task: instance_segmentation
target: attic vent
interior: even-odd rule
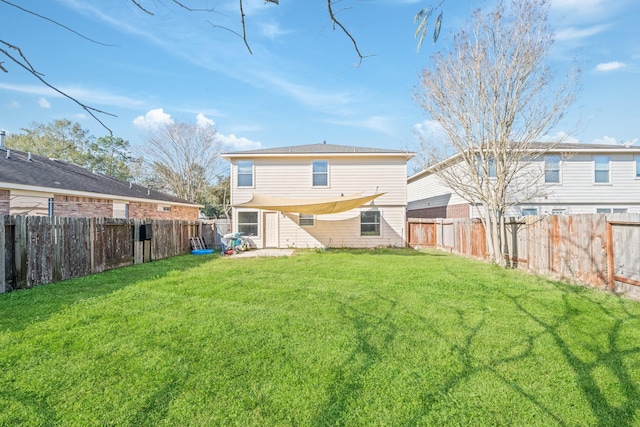
[[[32,161],[32,156],[31,152],[28,152],[28,161]]]
[[[10,149],[7,149],[6,153],[6,157],[8,160],[11,156],[11,154]]]

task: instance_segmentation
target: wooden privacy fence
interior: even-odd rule
[[[567,279],[614,292],[640,298],[640,214],[615,214],[611,215],[593,214],[592,215],[544,216],[506,219],[504,251],[509,266],[527,269],[539,274],[557,278]],[[485,230],[479,219],[415,219],[409,218],[407,227],[409,244],[414,247],[433,247],[480,259],[488,259]]]
[[[203,236],[206,243],[213,245],[216,236],[215,223],[163,220],[137,220],[106,218],[76,218],[0,215],[0,293],[92,274],[115,268],[184,254],[190,251],[190,237]]]

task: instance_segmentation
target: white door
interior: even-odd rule
[[[264,248],[278,248],[278,212],[266,212],[264,220]]]

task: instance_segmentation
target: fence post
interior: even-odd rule
[[[6,256],[6,249],[5,226],[5,215],[0,215],[0,252],[2,256],[0,256],[0,293],[6,293],[6,266],[5,262]]]
[[[615,275],[614,268],[615,270],[614,259],[613,235],[612,224],[608,221],[606,221],[606,242],[605,242],[607,262],[607,282],[608,280],[607,289],[611,291],[615,290],[615,281],[614,277]]]

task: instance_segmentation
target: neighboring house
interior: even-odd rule
[[[325,143],[227,153],[221,156],[231,163],[231,203],[233,207],[233,230],[248,233],[259,248],[369,247],[405,245],[407,161],[414,155],[405,151],[337,145]]]
[[[115,179],[65,162],[6,148],[0,142],[0,214],[72,217],[105,217],[150,219],[197,220],[201,206],[172,196],[137,185]]]
[[[553,145],[553,148],[541,154],[532,149],[532,156],[526,170],[539,174],[541,194],[525,202],[519,203],[506,213],[509,216],[579,214],[586,213],[640,213],[640,147],[629,147],[612,145],[575,144],[565,143]],[[435,171],[444,166],[444,162],[426,169],[408,178],[408,217],[419,218],[472,218],[480,216],[479,208],[476,203],[471,203],[453,192],[440,178]],[[454,167],[456,156],[448,160],[447,167]]]

